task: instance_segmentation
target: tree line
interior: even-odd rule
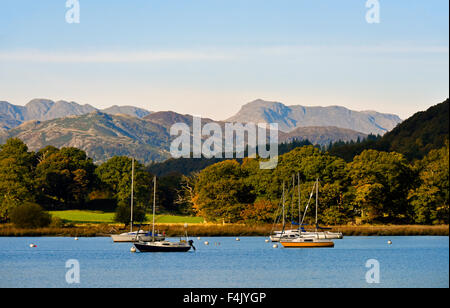
[[[99,165],[95,165],[92,159],[88,157],[84,151],[73,147],[57,148],[52,146],[48,146],[36,152],[29,151],[27,146],[19,138],[10,138],[0,148],[0,222],[6,222],[10,220],[13,210],[22,206],[32,204],[38,205],[47,210],[66,210],[71,209],[115,211],[117,221],[128,223],[130,215],[132,159],[124,156],[116,156]],[[134,215],[135,221],[143,220],[152,198],[153,190],[152,182],[153,176],[144,165],[136,161],[135,165],[134,192]],[[158,184],[158,208],[163,211],[182,212],[182,207],[173,207],[176,194],[175,188],[179,186],[177,180],[181,180],[180,175],[163,177]]]
[[[272,223],[280,208],[284,185],[288,220],[298,221],[298,185],[300,185],[300,204],[303,211],[308,201],[315,180],[319,178],[319,222],[325,224],[343,224],[352,222],[437,224],[448,223],[449,205],[449,148],[448,139],[443,148],[431,150],[421,160],[409,161],[403,154],[370,149],[363,151],[348,162],[323,149],[306,144],[294,148],[279,157],[277,169],[262,171],[259,167],[259,158],[245,158],[241,160],[224,160],[188,175],[172,172],[158,179],[157,205],[160,212],[202,216],[208,221],[223,222]],[[118,155],[99,165],[94,164],[84,151],[72,147],[60,148],[48,146],[36,152],[30,151],[20,139],[12,138],[0,147],[0,222],[9,221],[12,212],[25,204],[37,204],[48,210],[81,209],[115,211],[117,220],[125,223],[129,222],[132,159]],[[145,166],[136,161],[135,168],[134,205],[136,221],[142,220],[151,203],[153,174]],[[311,222],[315,211],[310,211],[305,215]]]
[[[261,170],[257,159],[246,159],[241,163],[231,160],[221,162],[205,168],[191,179],[193,190],[186,195],[196,213],[210,221],[267,223],[272,222],[279,211],[284,187],[287,219],[298,222],[299,211],[298,200],[303,210],[308,202],[314,182],[319,178],[319,222],[330,225],[352,223],[388,223],[447,224],[449,212],[449,148],[448,140],[443,148],[430,151],[424,158],[411,163],[401,153],[372,150],[365,150],[349,162],[311,145],[300,147],[280,156],[277,168],[273,170]],[[312,223],[316,212],[310,210],[305,216]],[[297,190],[300,184],[300,198]]]

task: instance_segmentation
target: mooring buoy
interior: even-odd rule
[[[278,246],[279,245],[275,244],[274,243],[273,248],[278,248]]]
[[[136,248],[134,246],[130,248],[130,252],[135,253],[136,252]]]

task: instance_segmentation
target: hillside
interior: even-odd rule
[[[41,122],[37,121],[30,121],[10,130],[0,133],[0,142],[4,143],[8,137],[18,137],[26,143],[31,150],[38,150],[48,145],[59,147],[76,147],[84,150],[97,162],[103,162],[115,155],[122,155],[133,156],[142,162],[147,163],[155,160],[160,161],[169,158],[169,136],[165,128],[152,122],[125,115],[110,115],[96,111],[85,115],[68,117]]]
[[[383,137],[376,140],[368,140],[363,143],[334,146],[330,151],[331,154],[344,158],[348,161],[352,160],[355,155],[357,155],[366,149],[373,149],[385,151],[393,151],[404,154],[409,160],[422,159],[430,150],[442,148],[449,139],[449,98],[446,101],[431,107],[425,111],[418,112],[406,120],[401,123],[390,132],[384,135]]]
[[[426,155],[430,150],[444,147],[445,141],[449,139],[449,99],[441,103],[431,107],[425,111],[419,112],[410,117],[384,136],[380,142],[390,151],[394,151],[402,153],[411,159],[419,159]]]
[[[362,133],[348,129],[341,128],[335,127],[299,127],[287,133],[280,132],[279,137],[279,142],[288,143],[294,140],[307,140],[316,145],[324,146],[328,145],[333,142],[342,141],[346,142],[353,141],[362,140],[366,138],[367,134]]]

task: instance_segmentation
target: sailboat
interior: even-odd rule
[[[285,224],[286,226],[285,217],[285,184],[283,181],[282,200],[282,211],[281,215],[282,219],[282,230],[280,231],[274,231],[270,236],[271,241],[274,242],[279,242],[282,237],[296,237],[297,231],[298,230],[285,230]]]
[[[136,240],[147,241],[155,240],[160,241],[165,239],[164,235],[160,234],[156,234],[154,237],[152,232],[143,230],[133,231],[133,212],[134,190],[134,158],[132,158],[132,175],[131,180],[132,178],[131,189],[131,204],[130,227],[130,232],[128,232],[116,235],[111,235],[113,242],[135,242]]]
[[[300,195],[301,197],[300,184],[300,175],[298,172],[297,176],[298,180],[298,214],[299,220],[297,224],[292,221],[291,225],[292,224],[296,224],[300,227],[293,229],[285,229],[285,224],[286,226],[285,219],[285,201],[284,182],[283,185],[282,210],[282,230],[278,231],[274,231],[270,236],[270,240],[273,242],[278,242],[283,239],[290,239],[297,238],[300,234],[305,237],[312,238],[317,237],[316,233],[309,232],[305,230],[303,226],[305,226],[301,222],[301,200]],[[309,204],[314,192],[314,187],[313,187],[308,203]],[[292,187],[295,188],[295,177],[293,174],[293,180]]]
[[[315,224],[316,228],[315,232],[317,235],[311,237],[309,233],[314,233],[312,232],[308,232],[308,234],[302,234],[305,232],[300,232],[298,236],[294,238],[281,238],[280,243],[286,248],[315,248],[330,247],[334,247],[334,242],[328,239],[323,239],[319,238],[318,225],[318,178],[315,183],[316,193],[316,222]],[[309,206],[309,201],[306,207],[300,226],[302,226],[308,206]],[[314,186],[313,189],[314,192]]]
[[[335,232],[327,231],[331,228],[325,228],[318,226],[317,220],[318,198],[318,179],[312,189],[307,205],[305,209],[305,214],[307,209],[314,194],[314,190],[316,189],[316,222],[314,231],[306,231],[303,224],[300,220],[301,216],[300,209],[300,177],[298,173],[298,201],[299,221],[297,224],[300,226],[296,229],[291,229],[285,230],[284,228],[285,224],[284,219],[284,209],[283,212],[283,229],[279,231],[274,231],[270,238],[272,242],[278,242],[284,239],[294,239],[300,236],[304,238],[331,239],[342,239],[344,235],[340,232]],[[293,188],[295,183],[293,182]]]
[[[155,230],[155,219],[156,197],[156,175],[154,178],[154,184],[153,207],[153,217],[152,236],[152,240],[147,242],[139,240],[133,244],[140,252],[188,252],[192,247],[195,251],[195,247],[193,245],[193,241],[187,239],[187,232],[186,235],[186,240],[181,240],[178,242],[173,242],[164,240],[162,241],[157,241],[154,235],[155,233],[154,228]]]

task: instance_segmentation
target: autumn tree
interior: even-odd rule
[[[243,209],[241,213],[241,217],[245,223],[273,223],[276,217],[275,216],[279,207],[278,205],[266,200],[259,200],[251,204],[250,204]]]
[[[194,207],[197,213],[209,221],[215,221],[223,219],[227,222],[235,222],[241,219],[241,211],[249,204],[253,203],[255,198],[250,187],[247,186],[244,180],[245,174],[242,172],[240,164],[234,160],[228,160],[213,165],[206,168],[199,173],[197,182],[195,188],[195,203]]]

